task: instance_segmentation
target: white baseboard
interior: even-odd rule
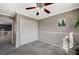
[[[49,42],[41,40],[39,40],[37,41],[41,41],[54,46],[58,47],[64,50],[63,47],[60,46],[54,43]]]

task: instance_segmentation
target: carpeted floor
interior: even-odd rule
[[[12,45],[8,43],[2,44],[0,42],[0,55],[67,55],[67,53],[62,49],[58,47],[48,44],[44,42],[38,41],[33,41],[33,42],[26,44],[16,49],[15,50],[13,46],[12,48]]]
[[[26,44],[15,50],[7,54],[14,55],[66,55],[65,51],[62,49],[51,45],[40,41],[35,41],[33,42],[32,42],[28,44]]]
[[[5,55],[9,52],[14,50],[14,48],[11,44],[10,42],[0,42],[0,55]]]

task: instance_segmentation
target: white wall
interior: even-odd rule
[[[29,18],[25,16],[18,14],[17,15],[17,26],[16,39],[16,47],[20,47],[19,46],[33,41],[38,40],[38,22],[35,20],[31,18]]]
[[[39,21],[39,40],[49,43],[53,45],[53,44],[57,46],[62,47],[63,45],[63,40],[62,39],[71,32],[74,32],[74,27],[73,27],[77,17],[79,17],[79,9],[77,9],[72,11],[71,11],[60,14],[46,18]],[[66,26],[61,26],[63,27],[58,26],[58,21],[63,18],[64,18],[66,19]]]
[[[0,16],[0,24],[12,24],[13,23],[13,19],[7,16],[1,15]]]

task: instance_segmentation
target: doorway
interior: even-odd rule
[[[12,24],[0,24],[0,42],[5,42],[6,41],[11,42],[12,38]]]
[[[13,45],[13,24],[11,23],[6,23],[8,24],[4,23],[2,24],[0,24],[0,52],[1,56],[3,54],[5,54],[13,50],[14,46]]]

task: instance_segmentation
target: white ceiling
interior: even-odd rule
[[[10,16],[14,16],[16,12],[27,16],[30,17],[31,17],[38,20],[48,17],[61,13],[72,10],[78,8],[79,8],[79,3],[55,3],[46,7],[45,8],[49,10],[50,10],[51,13],[49,14],[44,13],[46,12],[41,11],[39,16],[36,16],[36,14],[37,10],[35,9],[29,10],[25,10],[26,7],[30,7],[35,6],[37,5],[34,3],[0,3],[0,14],[4,14]]]

